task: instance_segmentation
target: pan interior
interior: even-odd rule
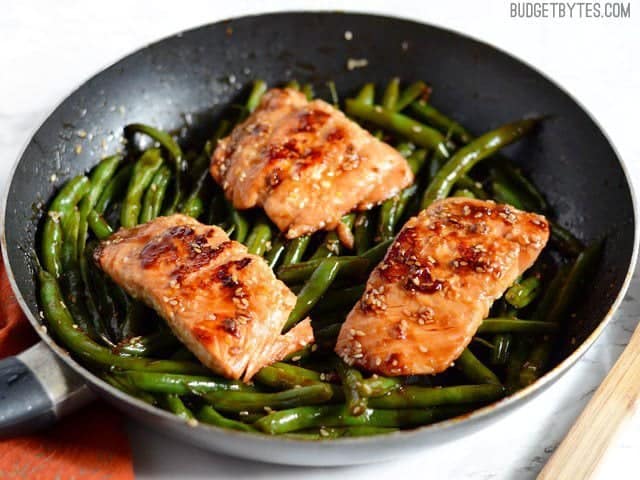
[[[235,101],[252,78],[264,78],[271,86],[293,79],[313,83],[319,95],[328,98],[326,82],[332,79],[343,96],[369,80],[381,85],[395,75],[407,82],[422,79],[433,87],[432,103],[457,119],[476,135],[508,121],[536,114],[552,114],[537,135],[509,148],[506,152],[545,193],[560,222],[587,242],[606,236],[603,259],[593,281],[585,288],[579,307],[555,359],[557,363],[577,347],[597,327],[613,305],[628,272],[634,248],[634,214],[629,185],[615,152],[594,122],[568,95],[528,66],[491,47],[445,30],[398,19],[341,13],[286,13],[242,18],[206,26],[161,41],[132,54],[83,84],[54,111],[30,141],[15,171],[7,194],[5,228],[7,255],[19,289],[34,319],[39,319],[31,257],[43,206],[63,182],[96,164],[100,158],[121,148],[123,125],[138,121],[183,132],[183,143],[199,144],[212,133],[216,118]],[[352,69],[347,68],[350,59],[366,60],[366,67]]]

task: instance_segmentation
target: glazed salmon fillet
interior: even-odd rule
[[[157,311],[166,321],[174,333],[202,363],[215,372],[228,378],[248,380],[262,367],[279,360],[314,340],[309,319],[305,320],[282,336],[281,331],[297,298],[274,274],[262,258],[248,253],[245,246],[230,239],[221,228],[201,224],[190,217],[175,214],[129,229],[122,229],[100,245],[93,256],[104,271],[130,294]]]
[[[261,206],[269,217],[289,239],[324,229],[331,230],[337,227],[342,216],[350,211],[366,209],[385,200],[413,182],[413,175],[405,159],[392,147],[374,137],[334,107],[321,100],[308,101],[302,93],[292,89],[273,89],[264,94],[260,104],[247,120],[236,127],[229,136],[219,141],[211,160],[210,173],[222,187],[228,198],[238,210]]]
[[[370,275],[363,296],[349,314],[340,331],[335,350],[347,363],[383,375],[435,374],[444,371],[457,359],[469,343],[492,305],[519,276],[533,264],[548,240],[550,227],[544,217],[492,202],[463,198],[450,198],[436,202],[406,223],[389,249],[384,259]]]

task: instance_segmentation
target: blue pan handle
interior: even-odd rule
[[[77,409],[90,401],[94,396],[80,377],[57,359],[55,355],[43,342],[40,342],[19,355],[0,360],[0,438],[20,435],[47,426],[66,414]]]

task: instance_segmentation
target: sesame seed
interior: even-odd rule
[[[347,70],[351,71],[358,68],[363,68],[367,66],[369,61],[365,58],[356,59],[354,58],[349,58],[347,61]]]

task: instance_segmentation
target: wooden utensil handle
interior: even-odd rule
[[[633,334],[629,343],[616,363],[596,392],[566,437],[538,476],[538,480],[581,480],[591,478],[607,447],[623,421],[632,414],[638,401],[640,389],[640,325]]]

